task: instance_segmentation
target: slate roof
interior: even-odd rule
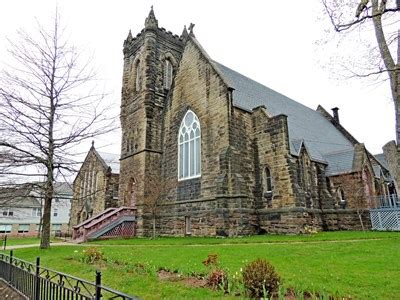
[[[352,170],[352,164],[349,164],[350,156],[352,159],[353,144],[330,122],[318,112],[307,107],[263,85],[221,64],[214,62],[234,89],[233,94],[233,105],[250,111],[254,108],[263,105],[272,116],[283,114],[287,116],[289,132],[290,148],[291,154],[298,155],[300,144],[299,140],[303,142],[306,147],[311,159],[332,165],[332,171],[336,172],[340,170],[347,172]],[[346,161],[339,165],[340,156],[346,156]],[[347,153],[339,155],[339,152]],[[334,168],[333,165],[339,166]]]
[[[116,154],[104,152],[96,151],[103,160],[107,166],[109,166],[114,174],[119,174],[120,170],[120,161],[119,163],[120,156]]]
[[[326,174],[327,176],[331,176],[340,174],[352,171],[353,167],[354,153],[354,149],[350,149],[342,151],[328,154],[327,154],[323,157],[328,161],[328,165],[326,170]]]
[[[382,166],[388,170],[389,170],[389,168],[388,164],[384,155],[384,153],[379,153],[381,154],[375,154],[374,156],[379,162],[380,164],[381,162]]]

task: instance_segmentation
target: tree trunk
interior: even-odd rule
[[[37,234],[37,238],[41,238],[42,233],[43,229],[43,210],[42,212],[43,206],[43,198],[41,194],[40,199],[40,215],[39,226]]]
[[[42,220],[43,225],[42,226],[42,230],[40,248],[45,249],[50,248],[50,235],[51,227],[50,229],[51,223],[51,207],[53,195],[53,191],[54,187],[53,188],[52,170],[48,170],[52,173],[47,175],[47,179],[45,191],[44,204],[44,208]]]
[[[156,235],[156,220],[155,216],[153,216],[152,225],[153,235],[153,239],[155,239]]]

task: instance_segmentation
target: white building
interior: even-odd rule
[[[31,183],[22,185],[17,188],[2,188],[0,198],[0,234],[31,236],[36,236],[41,228],[41,219],[44,202],[40,192],[40,185]],[[51,220],[51,230],[54,234],[59,232],[64,233],[68,233],[68,225],[70,213],[72,194],[72,189],[70,185],[66,183],[55,183],[55,196],[52,203]]]

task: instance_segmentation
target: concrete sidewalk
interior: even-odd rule
[[[5,251],[10,250],[27,248],[38,247],[41,245],[38,243],[36,244],[30,244],[16,245],[6,246],[6,247]],[[80,244],[69,242],[56,242],[54,243],[50,243],[50,247],[55,246],[80,246]],[[3,248],[0,249],[3,250]]]

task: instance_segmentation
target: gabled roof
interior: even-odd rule
[[[331,176],[349,172],[351,172],[353,169],[354,153],[354,149],[347,149],[349,150],[345,150],[328,154],[325,155],[325,159],[328,161],[328,165],[326,170],[326,174],[327,176]]]
[[[289,132],[290,148],[291,154],[298,155],[299,141],[302,140],[307,147],[311,159],[330,164],[337,164],[339,158],[331,153],[344,152],[348,152],[348,158],[350,157],[353,146],[351,142],[330,122],[318,112],[307,107],[265,86],[221,64],[214,62],[231,84],[234,89],[233,96],[233,105],[249,111],[258,106],[264,105],[269,113],[274,116],[281,114],[287,115]],[[350,166],[351,171],[351,164],[346,163],[340,169],[345,169]]]

